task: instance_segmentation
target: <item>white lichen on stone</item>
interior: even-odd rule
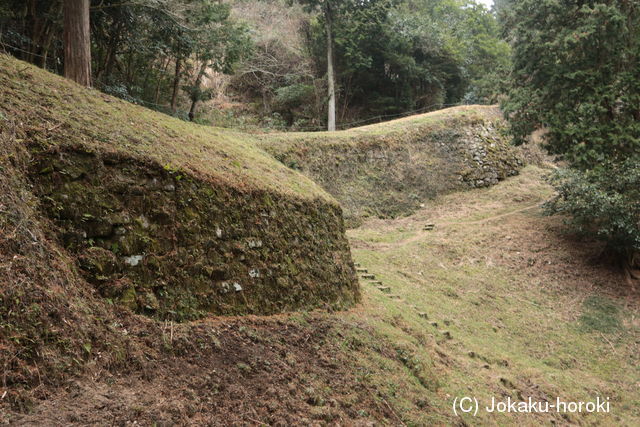
[[[143,260],[144,256],[145,255],[133,255],[128,257],[124,257],[124,262],[129,265],[132,266],[136,266]]]
[[[248,247],[251,248],[259,248],[263,246],[263,244],[261,240],[259,239],[250,239],[248,242]]]
[[[148,229],[150,225],[150,224],[147,218],[143,215],[142,214],[139,218],[140,225],[145,229]]]

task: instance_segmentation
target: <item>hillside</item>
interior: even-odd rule
[[[640,341],[638,294],[621,291],[619,273],[590,260],[600,250],[597,244],[558,234],[561,220],[542,216],[538,205],[552,194],[542,179],[547,170],[530,167],[493,187],[435,198],[430,206],[408,217],[391,220],[373,219],[348,233],[356,260],[383,284],[362,278],[363,300],[357,308],[337,313],[316,312],[263,317],[219,318],[170,326],[144,327],[125,324],[131,339],[157,342],[152,333],[164,338],[144,358],[112,371],[90,370],[87,376],[50,391],[26,415],[13,413],[9,419],[28,425],[59,424],[75,425],[136,422],[143,425],[167,423],[226,425],[230,424],[455,425],[495,424],[506,425],[637,425],[640,418],[638,393]],[[451,408],[453,397],[472,395],[488,406],[490,399],[591,400],[598,396],[611,398],[610,414],[487,414],[455,416]],[[436,223],[433,231],[422,230],[426,222]]]
[[[375,275],[380,284],[363,279],[363,306],[366,314],[353,316],[371,323],[394,347],[408,369],[404,373],[388,370],[388,376],[373,374],[377,389],[388,390],[390,402],[407,425],[459,424],[476,425],[608,425],[633,426],[640,422],[640,358],[640,293],[626,286],[620,271],[597,258],[603,249],[601,243],[566,233],[562,218],[544,216],[541,204],[553,197],[553,189],[544,181],[551,168],[527,167],[518,175],[490,188],[438,197],[430,206],[408,217],[391,220],[373,219],[348,232],[355,260]],[[491,398],[516,400],[585,402],[610,398],[610,413],[544,413],[500,414],[480,410],[477,417],[465,413],[460,420],[451,413],[454,397],[475,396],[484,406],[491,406]],[[377,343],[364,335],[358,351],[367,370],[386,365],[372,350]],[[424,228],[431,222],[434,229]]]
[[[554,165],[522,167],[522,155],[500,135],[501,120],[494,107],[462,107],[336,133],[250,135],[186,123],[84,88],[9,57],[0,56],[0,366],[0,423],[22,425],[459,425],[484,424],[637,425],[640,420],[640,336],[638,291],[622,287],[620,273],[596,260],[602,245],[562,233],[562,218],[543,216],[540,205],[554,194],[543,178]],[[582,401],[608,396],[613,410],[604,414],[555,413],[454,415],[452,400],[469,394],[488,405],[491,398]],[[341,203],[353,227],[346,231]]]
[[[120,316],[142,325],[160,325],[132,317],[132,312],[168,322],[200,318],[208,314],[267,314],[320,307],[339,309],[351,306],[361,298],[338,204],[309,179],[282,166],[239,135],[189,124],[92,91],[4,55],[0,57],[0,120],[2,140],[0,210],[2,267],[0,271],[1,341],[4,384],[12,390],[8,400],[19,401],[20,388],[30,389],[36,380],[54,384],[88,365],[118,366],[144,347],[128,338]]]
[[[486,106],[462,106],[337,132],[270,134],[260,138],[260,146],[282,162],[310,177],[338,200],[344,208],[347,224],[358,225],[366,217],[392,217],[412,213],[438,195],[460,190],[489,186],[517,173],[524,163],[522,152],[509,145],[509,139],[504,135],[505,125],[498,107]]]
[[[284,194],[292,194],[299,198],[331,200],[325,193],[311,181],[283,167],[262,151],[254,148],[249,135],[207,126],[199,126],[142,108],[95,90],[88,90],[72,84],[57,76],[6,55],[1,55],[3,126],[15,121],[32,145],[39,145],[43,150],[72,147],[91,152],[99,152],[117,157],[125,155],[157,164],[169,170],[182,170],[205,180],[249,189],[265,189]]]
[[[330,303],[349,305],[358,297],[347,243],[344,238],[340,207],[313,182],[282,166],[239,135],[188,124],[80,87],[16,60],[3,56],[1,74],[3,127],[29,154],[28,180],[44,214],[53,222],[55,235],[63,247],[77,258],[84,275],[105,297],[128,306],[137,311],[172,319],[195,318],[208,311],[219,314],[269,313]]]

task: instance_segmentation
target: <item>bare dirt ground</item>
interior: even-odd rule
[[[59,389],[49,390],[44,401],[36,403],[33,413],[11,419],[17,425],[245,425],[309,425],[329,423],[367,424],[367,420],[393,418],[391,409],[376,399],[375,392],[359,382],[343,352],[336,348],[333,337],[345,326],[339,319],[332,319],[322,314],[296,317],[284,316],[212,319],[187,325],[165,325],[152,336],[147,329],[128,331],[145,339],[162,348],[146,355],[148,361],[142,366],[132,366],[129,371],[112,374],[105,372],[91,372]]]

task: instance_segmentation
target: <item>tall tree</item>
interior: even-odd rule
[[[171,103],[170,104],[172,113],[175,114],[177,110],[177,100],[182,70],[182,56],[177,56],[175,60],[174,76],[173,80],[172,89]]]
[[[326,38],[327,77],[327,131],[336,131],[336,99],[335,78],[334,55],[333,51],[334,41],[334,31],[333,24],[336,11],[340,6],[340,2],[345,0],[298,0],[303,4],[310,9],[320,9],[324,23],[324,30]]]
[[[64,76],[84,86],[91,86],[91,54],[90,35],[89,0],[64,0],[63,8],[64,22],[63,28],[64,58]]]
[[[189,94],[191,102],[191,106],[188,115],[189,119],[193,121],[195,117],[196,107],[198,102],[208,99],[212,91],[202,88],[209,71],[228,73],[232,72],[234,64],[249,50],[250,42],[244,25],[237,25],[230,20],[230,8],[229,4],[208,0],[199,0],[194,3],[194,7],[187,15],[186,24],[198,29],[190,32],[191,41],[191,60],[195,77],[194,83],[185,87]]]
[[[336,131],[336,111],[335,107],[336,103],[334,67],[333,42],[332,29],[332,12],[330,3],[328,0],[324,2],[323,8],[325,20],[326,41],[327,47],[327,76],[328,98],[328,102],[327,131]]]
[[[539,127],[546,126],[548,147],[555,154],[561,155],[575,167],[589,170],[607,160],[622,161],[640,152],[640,4],[631,1],[593,0],[588,1],[558,0],[539,2],[532,0],[513,0],[515,23],[511,36],[513,43],[513,81],[505,108],[516,136],[522,139]]]

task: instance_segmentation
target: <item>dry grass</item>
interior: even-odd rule
[[[69,81],[6,55],[0,55],[0,118],[15,120],[23,137],[31,144],[39,144],[42,149],[56,149],[62,147],[72,147],[88,151],[118,153],[156,163],[174,170],[183,170],[200,178],[245,190],[266,189],[298,197],[332,199],[320,187],[302,175],[285,167],[257,147],[249,135],[185,122],[79,86]],[[7,120],[0,120],[0,125],[4,125]]]
[[[264,135],[255,135],[261,146],[268,148],[270,152],[283,152],[293,147],[308,144],[318,145],[365,144],[370,141],[384,138],[388,143],[402,144],[405,140],[415,136],[438,130],[449,129],[453,126],[499,119],[501,114],[497,106],[469,105],[448,108],[427,113],[415,115],[381,123],[332,132],[301,132],[271,133]]]
[[[639,371],[640,339],[638,294],[626,288],[620,273],[594,261],[599,245],[563,235],[559,218],[543,217],[536,205],[552,196],[551,189],[543,181],[545,170],[530,166],[520,175],[490,188],[440,197],[430,206],[409,217],[395,220],[372,220],[349,232],[355,258],[402,299],[391,299],[363,280],[364,302],[361,312],[354,316],[369,325],[420,363],[412,375],[420,375],[438,384],[429,388],[394,368],[383,376],[380,360],[371,351],[361,352],[361,363],[373,372],[372,377],[407,424],[436,424],[451,416],[452,398],[472,394],[485,403],[493,396],[500,398],[553,400],[558,396],[566,400],[587,400],[602,396],[612,398],[612,413],[603,415],[553,414],[531,415],[500,415],[480,414],[479,418],[463,417],[468,424],[536,424],[553,422],[563,424],[637,425],[640,419]],[[414,402],[426,398],[430,411],[421,410]],[[435,223],[435,230],[423,231],[425,223]],[[417,312],[427,313],[429,320],[421,318]],[[445,329],[453,337],[447,340]]]

